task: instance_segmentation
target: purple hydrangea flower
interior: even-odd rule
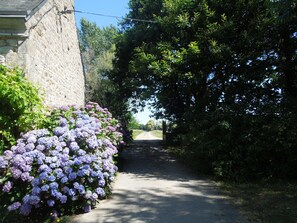
[[[44,172],[48,173],[52,171],[52,170],[48,165],[44,164],[39,167],[38,172]]]
[[[63,170],[60,168],[58,168],[54,170],[54,173],[58,175],[58,174],[63,173]]]
[[[31,197],[30,195],[29,202],[31,205],[37,205],[40,201],[40,200],[39,196],[33,195]]]
[[[54,129],[54,133],[56,136],[60,136],[67,132],[68,128],[66,127],[57,127]]]
[[[62,178],[61,181],[63,184],[67,182],[68,182],[68,178],[66,176]]]
[[[74,164],[78,166],[82,164],[83,163],[82,158],[83,157],[79,157],[74,159]]]
[[[105,191],[101,188],[100,187],[95,190],[97,194],[101,197],[104,197],[105,195]]]
[[[98,199],[98,197],[97,193],[92,193],[91,199],[94,201],[97,199]]]
[[[48,181],[52,181],[52,182],[56,180],[56,177],[52,175],[48,176],[47,179]]]
[[[78,119],[76,122],[76,126],[77,128],[81,128],[84,124],[84,121],[82,119]]]
[[[77,173],[77,174],[79,177],[83,177],[84,175],[84,171],[83,170],[79,170]]]
[[[67,167],[66,169],[65,167],[65,172],[68,174],[72,173],[73,169],[71,167]]]
[[[51,184],[49,185],[52,190],[57,190],[59,186],[58,183],[54,182],[51,182],[53,183],[49,183]]]
[[[44,180],[48,178],[48,173],[46,172],[42,172],[39,176],[40,181],[41,180]]]
[[[25,150],[28,152],[34,150],[35,146],[34,143],[30,143],[25,146]]]
[[[87,213],[91,211],[91,205],[87,204],[84,208],[84,212]]]
[[[68,193],[70,197],[71,196],[72,197],[76,195],[75,190],[73,189],[69,189]]]
[[[87,145],[92,149],[94,149],[99,146],[98,141],[96,136],[93,136],[89,138],[86,140]]]
[[[55,205],[55,201],[53,200],[48,200],[47,202],[48,206],[53,207]]]
[[[60,125],[61,127],[65,127],[66,126],[68,122],[67,123],[67,119],[63,118],[62,118],[58,121],[60,121]]]
[[[11,149],[4,153],[4,156],[0,156],[0,168],[9,168],[8,172],[12,174],[13,179],[10,181],[21,178],[27,186],[27,194],[23,194],[23,204],[19,203],[8,204],[10,210],[18,210],[22,214],[28,215],[33,207],[37,210],[47,204],[48,206],[55,207],[57,200],[62,204],[74,201],[79,199],[89,202],[93,202],[100,197],[106,196],[103,188],[108,187],[117,169],[113,161],[113,157],[117,152],[116,146],[120,140],[121,134],[117,132],[118,126],[110,114],[107,110],[103,109],[95,103],[89,103],[89,110],[79,110],[73,107],[68,107],[68,111],[67,116],[60,112],[60,116],[57,125],[51,134],[48,130],[34,130],[23,135]],[[1,189],[13,191],[8,185],[4,185]],[[88,204],[85,208],[89,211],[92,207]],[[94,185],[99,185],[99,187],[95,190]],[[72,184],[73,180],[77,181]],[[40,200],[46,198],[46,200]]]
[[[47,141],[47,137],[42,137],[37,139],[37,144],[40,145],[46,145]]]
[[[5,152],[4,150],[4,155],[5,157],[10,159],[13,158],[14,155],[12,151],[10,150],[6,150]],[[5,158],[3,157],[2,157],[3,159]],[[1,155],[0,158],[1,160]]]
[[[85,150],[79,149],[77,152],[77,153],[79,156],[83,156],[86,155],[87,152]]]
[[[8,161],[2,156],[0,156],[0,168],[3,169],[7,167],[8,163]]]
[[[60,179],[64,177],[66,175],[62,172],[57,174],[57,178]]]
[[[33,135],[31,136],[27,139],[28,144],[29,143],[33,143],[34,144],[37,140],[35,136]]]
[[[46,129],[40,129],[36,131],[36,134],[38,138],[49,135],[49,131]]]
[[[78,189],[79,187],[79,183],[78,182],[74,182],[73,185],[75,189]]]
[[[51,153],[53,156],[57,156],[59,153],[60,152],[56,150],[52,150]]]
[[[30,204],[26,203],[22,204],[24,205],[21,205],[20,209],[20,213],[23,215],[27,215],[26,216],[30,214],[32,206]]]
[[[11,191],[9,190],[11,190],[13,186],[13,182],[9,181],[7,181],[4,185],[2,189],[2,191],[7,193]]]
[[[21,177],[22,173],[23,172],[16,167],[13,167],[10,169],[12,174],[14,175],[12,176],[16,179],[19,179]]]
[[[67,147],[63,149],[63,154],[69,154],[69,148]]]
[[[85,194],[85,187],[82,185],[81,184],[78,188],[78,192],[81,194]]]
[[[33,195],[39,195],[41,191],[41,188],[37,187],[33,187],[32,192]]]
[[[14,211],[20,208],[21,204],[20,202],[14,202],[13,204],[9,205],[7,209],[9,210],[7,211]]]
[[[43,145],[38,145],[37,144],[36,149],[40,151],[43,151],[47,148]]]
[[[41,182],[39,178],[34,178],[31,183],[32,186],[34,187],[38,187],[39,186]]]
[[[69,147],[72,151],[76,151],[79,150],[79,146],[78,146],[77,142],[71,142]]]
[[[57,163],[51,163],[50,166],[50,168],[54,168],[53,169],[58,167],[60,165]]]
[[[63,204],[65,204],[67,201],[67,196],[65,195],[63,195],[59,197],[60,202]]]
[[[51,190],[51,196],[58,198],[62,195],[59,191],[55,190]]]
[[[77,174],[74,172],[73,172],[68,175],[70,176],[68,176],[70,181],[72,181],[76,179],[77,178]]]
[[[92,196],[92,192],[89,190],[87,190],[84,195],[84,196],[86,199],[90,199]]]
[[[43,185],[41,188],[42,191],[48,191],[50,187],[48,186],[50,185]]]
[[[31,175],[27,172],[25,172],[21,174],[21,178],[24,182],[25,181],[31,182],[34,178],[35,177],[29,176]]]

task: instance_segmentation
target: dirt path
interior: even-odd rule
[[[144,132],[140,134],[136,137],[136,140],[160,140],[160,139],[152,135],[151,132]]]
[[[113,190],[113,194],[111,198],[100,203],[97,208],[86,214],[77,216],[72,222],[75,223],[102,223],[106,222],[117,223],[141,223],[145,222],[164,223],[240,223],[247,222],[228,201],[228,199],[220,195],[212,182],[198,177],[194,175],[187,169],[169,156],[159,145],[160,140],[136,140],[134,145],[123,152],[122,157],[123,168],[118,175]],[[147,139],[151,137],[146,134],[138,137]]]

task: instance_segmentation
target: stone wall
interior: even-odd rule
[[[82,66],[81,57],[79,49],[74,13],[66,14],[59,13],[67,9],[74,9],[74,0],[48,0],[46,4],[41,7],[26,23],[27,31],[22,37],[0,37],[0,54],[5,55],[6,64],[10,66],[18,65],[25,69],[26,77],[32,82],[38,85],[44,91],[45,101],[48,106],[59,106],[73,104],[80,105],[84,104],[85,81]]]
[[[20,66],[18,67],[24,68],[26,67],[26,63],[25,54],[19,53],[19,46],[20,46],[24,43],[25,39],[26,38],[16,37],[18,38],[14,37],[9,36],[5,37],[0,37],[0,55],[3,55],[4,59],[3,64],[6,64],[10,66],[11,67]]]

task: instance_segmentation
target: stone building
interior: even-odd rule
[[[11,67],[18,66],[24,69],[27,78],[41,88],[44,93],[45,103],[50,106],[59,106],[73,104],[80,105],[84,105],[84,89],[85,83],[83,70],[74,15],[73,13],[64,13],[68,10],[74,10],[74,0],[0,0],[0,63],[4,63]]]

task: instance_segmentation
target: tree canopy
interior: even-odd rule
[[[131,99],[135,106],[139,106],[142,100],[152,100],[156,118],[166,118],[177,124],[179,133],[187,135],[186,143],[196,145],[194,153],[201,157],[207,158],[213,171],[222,176],[232,177],[239,166],[244,171],[234,174],[240,177],[258,175],[281,175],[297,162],[296,141],[290,131],[297,132],[290,122],[296,119],[297,85],[296,62],[297,31],[296,2],[291,0],[270,1],[266,0],[174,0],[130,0],[130,11],[127,18],[148,20],[148,22],[141,22],[137,20],[129,20],[122,23],[122,32],[116,43],[115,66],[109,78],[119,86],[119,91],[122,98]],[[287,164],[281,171],[271,170],[279,164],[293,154],[295,158]],[[277,160],[280,154],[287,157],[281,162]],[[261,162],[268,166],[264,171],[260,165]],[[246,168],[252,163],[256,171]]]

